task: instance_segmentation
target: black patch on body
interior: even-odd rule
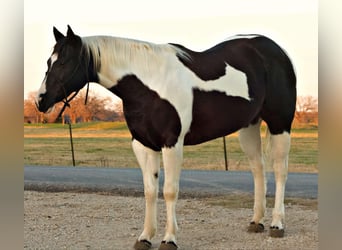
[[[144,145],[156,151],[160,151],[162,147],[172,147],[177,143],[181,130],[181,122],[176,110],[168,101],[163,99],[154,91],[150,89],[139,79],[134,75],[127,75],[118,81],[117,85],[109,89],[111,91],[122,99],[125,118],[130,131],[133,137]]]
[[[238,70],[244,72],[247,76],[247,80],[249,91],[249,97],[253,100],[249,103],[244,98],[228,96],[221,92],[217,91],[206,92],[194,89],[193,119],[189,133],[185,136],[185,143],[190,144],[194,144],[228,134],[257,121],[261,117],[267,124],[272,134],[279,134],[285,131],[290,132],[295,109],[296,97],[296,78],[291,61],[281,48],[269,38],[263,36],[259,36],[251,39],[243,38],[225,41],[203,52],[195,52],[177,44],[171,44],[179,48],[188,54],[190,59],[186,58],[181,55],[177,55],[178,59],[201,79],[205,81],[215,80],[225,75],[226,63]]]
[[[208,92],[195,89],[193,91],[194,98],[193,107],[193,117],[190,129],[190,131],[186,134],[184,142],[185,145],[193,145],[208,141],[213,139],[233,133],[243,127],[247,127],[258,114],[259,111],[257,106],[243,98],[228,96],[224,92],[214,91]]]

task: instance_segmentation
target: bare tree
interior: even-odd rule
[[[120,121],[124,121],[125,120],[124,115],[123,109],[123,105],[122,101],[115,103],[114,108],[115,111],[117,115],[117,119]]]
[[[297,99],[296,107],[296,111],[299,112],[318,112],[318,99],[317,97],[309,96],[299,96]]]
[[[36,123],[43,122],[44,118],[42,114],[40,113],[36,107],[35,102],[35,97],[36,93],[35,92],[31,92],[28,94],[28,98],[24,100],[24,121],[30,123]]]
[[[296,108],[296,112],[295,119],[300,123],[318,123],[318,99],[317,97],[309,96],[299,96],[297,99]]]
[[[58,114],[62,108],[63,103],[58,103],[47,113],[45,113],[39,112],[36,106],[35,102],[36,92],[30,92],[28,95],[27,99],[24,100],[24,121],[30,123],[37,123],[54,122],[58,115]]]
[[[83,90],[71,101],[70,105],[71,107],[67,109],[64,113],[69,116],[72,122],[80,121],[87,122],[95,120],[106,120],[105,114],[109,114],[107,108],[110,104],[110,98],[104,98],[93,93],[89,92],[87,99],[87,103],[85,103],[86,97],[86,92],[87,91]]]
[[[72,123],[80,122],[99,121],[122,121],[124,120],[122,104],[121,102],[113,102],[110,97],[104,97],[98,94],[94,93],[90,90],[87,98],[87,102],[85,105],[86,94],[86,90],[81,90],[79,94],[70,102],[70,107],[66,108],[62,115],[62,123],[64,123],[66,118]],[[44,114],[38,111],[35,104],[35,97],[37,93],[33,92],[28,95],[28,98],[24,100],[24,116],[25,122],[39,123],[48,122],[56,122],[56,119],[64,104],[62,102],[55,104],[54,108],[48,113]]]

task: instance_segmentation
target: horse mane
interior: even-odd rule
[[[108,65],[123,65],[127,66],[127,64],[134,65],[140,68],[144,68],[147,70],[157,67],[171,55],[176,55],[186,60],[191,60],[191,57],[183,50],[171,44],[156,44],[144,41],[110,36],[90,36],[88,37],[82,37],[83,47],[88,58],[92,56],[94,63],[94,70],[97,71],[102,67],[106,67]]]

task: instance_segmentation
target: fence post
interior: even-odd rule
[[[225,170],[228,171],[228,161],[227,157],[226,144],[225,136],[223,136],[223,144],[224,152],[225,166]]]
[[[69,126],[70,142],[71,146],[72,158],[73,165],[75,168],[75,164],[74,151],[73,142],[72,133],[71,122],[70,120],[67,122]]]

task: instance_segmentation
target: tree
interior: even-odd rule
[[[31,92],[30,94],[29,92],[28,98],[24,100],[24,121],[30,123],[36,123],[43,122],[43,117],[36,107],[35,102],[35,98],[36,94],[35,92]]]
[[[310,96],[299,96],[297,99],[296,107],[296,111],[299,112],[305,112],[303,113],[310,112],[318,112],[318,100],[316,97]]]
[[[70,108],[67,108],[64,113],[69,116],[73,124],[74,123],[79,121],[86,122],[100,120],[108,120],[108,116],[114,111],[109,109],[111,102],[110,98],[102,97],[90,92],[89,93],[87,98],[87,102],[85,105],[86,95],[86,91],[82,90],[70,103]]]
[[[78,122],[101,121],[110,121],[123,120],[122,105],[117,103],[113,103],[109,97],[103,97],[89,91],[89,94],[87,98],[87,102],[85,105],[86,94],[85,90],[81,90],[79,94],[70,102],[70,107],[67,107],[63,113],[62,118],[63,124],[66,117],[70,122],[74,123]],[[29,94],[28,98],[24,100],[24,116],[25,122],[39,123],[46,122],[55,122],[56,119],[64,104],[62,102],[55,104],[54,108],[48,113],[44,114],[38,111],[35,104],[35,99],[36,93],[33,92]]]
[[[309,96],[300,96],[297,98],[295,119],[300,123],[313,123],[317,125],[318,121],[318,101],[317,97]]]

